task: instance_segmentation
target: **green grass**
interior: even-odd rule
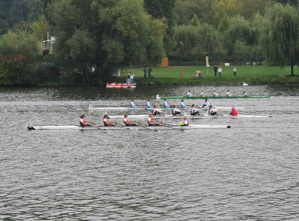
[[[272,67],[260,65],[255,66],[237,66],[237,75],[235,78],[233,75],[233,66],[222,67],[222,77],[214,77],[214,71],[212,66],[208,68],[204,66],[172,66],[165,68],[157,67],[153,67],[152,78],[144,78],[143,68],[129,68],[122,71],[121,75],[118,80],[120,82],[124,82],[126,78],[129,71],[135,75],[136,80],[137,84],[181,84],[216,85],[238,85],[244,82],[248,83],[252,85],[264,85],[295,84],[299,84],[299,79],[298,75],[299,69],[298,67],[294,67],[295,77],[290,77],[291,69],[290,67]],[[204,77],[199,79],[195,78],[195,71],[200,69]]]

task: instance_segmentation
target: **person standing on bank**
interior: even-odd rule
[[[216,65],[214,65],[214,74],[215,78],[217,75],[217,71],[218,69]]]
[[[146,78],[147,74],[147,69],[145,65],[143,70],[144,74],[144,78]]]
[[[148,73],[148,78],[149,78],[153,77],[151,76],[152,72],[152,68],[150,67],[149,66]]]
[[[233,75],[236,76],[237,72],[237,68],[235,66],[233,69]]]
[[[221,77],[222,73],[222,69],[220,65],[218,68],[218,76]]]

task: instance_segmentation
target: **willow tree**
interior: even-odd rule
[[[282,66],[291,65],[291,76],[294,76],[294,67],[295,63],[296,51],[298,54],[299,28],[299,20],[298,9],[293,7],[289,5],[276,4],[270,8],[269,7],[265,16],[267,21],[266,25],[262,33],[260,42],[266,57],[267,61],[272,65]]]

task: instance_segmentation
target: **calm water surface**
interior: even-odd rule
[[[288,88],[260,86],[258,87],[177,87],[173,88],[147,87],[125,90],[82,87],[12,88],[0,88],[0,111],[2,119],[0,141],[0,220],[295,220],[299,219],[299,88]],[[224,116],[214,119],[205,118],[190,121],[194,124],[220,124],[231,125],[232,129],[204,129],[192,131],[182,131],[162,130],[157,132],[144,130],[90,131],[27,131],[26,127],[28,123],[35,125],[74,125],[78,123],[78,116],[84,112],[90,120],[100,123],[103,112],[98,111],[88,112],[88,105],[109,106],[127,106],[133,97],[139,105],[144,105],[147,98],[154,98],[156,94],[163,95],[176,95],[185,94],[190,89],[195,94],[203,90],[207,93],[211,93],[216,89],[222,94],[228,89],[234,94],[242,94],[244,90],[253,95],[271,95],[269,99],[210,100],[214,104],[220,106],[243,106],[241,114],[252,115],[271,115],[271,118],[246,118],[232,119]],[[203,100],[195,101],[185,100],[186,104],[202,104]],[[124,114],[112,110],[109,114]],[[153,99],[153,103],[162,103]]]

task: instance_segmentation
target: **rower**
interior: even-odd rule
[[[137,108],[139,107],[134,104],[134,100],[132,99],[130,104],[131,108]]]
[[[202,108],[206,107],[209,108],[210,107],[210,103],[207,98],[206,100],[205,98],[205,101],[203,105],[202,104]]]
[[[91,123],[89,123],[86,119],[84,114],[80,116],[79,122],[81,127],[88,127],[92,126]]]
[[[206,97],[206,95],[202,90],[199,95],[201,97]]]
[[[166,97],[163,102],[163,107],[166,108],[172,108],[170,107],[172,106],[168,105]]]
[[[238,116],[238,112],[235,107],[232,107],[231,109],[230,116]]]
[[[189,106],[184,104],[184,100],[182,99],[180,104],[181,106],[181,108],[186,109],[190,108],[189,107]]]
[[[154,108],[152,112],[153,116],[155,116],[159,115],[159,117],[162,113],[162,110],[157,106],[159,105],[154,105]]]
[[[105,114],[103,117],[103,122],[104,126],[116,126],[116,123],[109,122],[108,118],[109,119],[111,118],[107,115],[109,114]]]
[[[211,116],[219,115],[218,114],[216,107],[211,105],[209,108],[208,114]]]
[[[153,108],[153,107],[150,103],[150,99],[147,99],[147,105],[146,103],[147,108]]]
[[[213,93],[213,97],[218,97],[219,95],[216,91],[216,89]]]
[[[148,126],[162,126],[162,123],[155,122],[153,119],[153,114],[149,114],[149,116],[147,120],[148,124]]]
[[[189,122],[186,116],[185,117],[184,115],[183,120],[182,122],[179,122],[178,126],[189,126]]]
[[[192,94],[190,90],[187,92],[187,97],[192,97]]]
[[[199,115],[199,109],[195,108],[195,104],[192,104],[191,106],[190,115],[192,116]]]
[[[232,95],[229,90],[227,90],[226,95],[227,97],[231,97]]]
[[[124,118],[123,121],[126,126],[139,126],[138,123],[130,121],[129,119],[128,121],[128,114],[124,114]]]
[[[177,106],[173,105],[172,114],[174,116],[179,115],[180,116],[181,115],[181,111],[177,108],[175,107]]]

